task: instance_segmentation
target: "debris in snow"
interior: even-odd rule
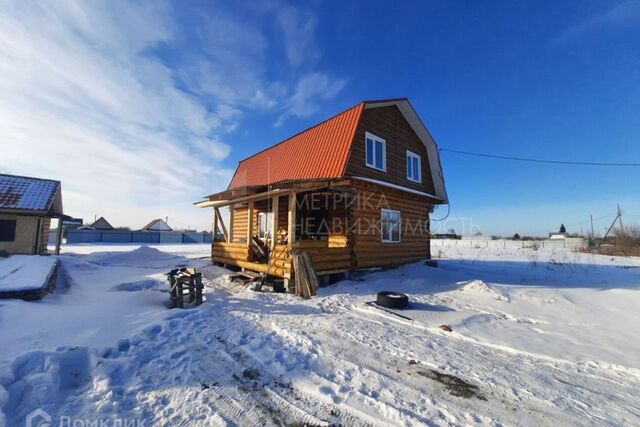
[[[445,374],[432,369],[424,371],[417,371],[418,374],[440,383],[444,385],[446,390],[452,395],[457,397],[470,398],[475,397],[481,400],[488,400],[481,393],[480,395],[478,386],[469,383],[453,375]]]
[[[260,376],[260,372],[256,370],[251,368],[248,368],[243,371],[242,376],[249,379],[254,380],[258,379]]]
[[[452,332],[452,328],[450,326],[443,324],[444,325],[440,325],[439,328],[447,332]]]

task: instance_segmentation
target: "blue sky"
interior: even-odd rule
[[[211,214],[189,206],[203,195],[224,189],[239,160],[364,99],[408,96],[441,147],[513,156],[584,161],[640,162],[640,1],[622,1],[508,2],[367,2],[278,2],[57,2],[34,4],[3,2],[0,6],[0,87],[1,171],[62,179],[67,213],[89,219],[102,214],[117,225],[141,226],[151,218],[169,216],[172,225],[208,228]],[[436,228],[501,234],[550,232],[563,222],[576,232],[593,213],[600,231],[621,202],[627,223],[640,221],[640,168],[596,168],[518,163],[441,153],[451,206],[450,217]],[[439,208],[433,216],[442,217],[447,210]]]

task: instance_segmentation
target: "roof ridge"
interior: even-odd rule
[[[358,107],[363,104],[370,101],[362,101],[316,124],[298,132],[288,137],[287,138],[267,147],[243,159],[238,162],[239,164],[268,150],[286,142],[294,138],[299,135],[317,127],[353,109]]]
[[[62,182],[59,180],[57,180],[45,178],[34,177],[22,175],[17,175],[2,173],[0,173],[0,177],[8,177],[19,178],[35,180],[52,182],[60,184]]]

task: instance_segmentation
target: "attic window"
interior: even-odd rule
[[[421,181],[421,157],[413,152],[407,150],[406,154],[407,176],[408,180],[420,183]]]
[[[366,166],[386,172],[386,141],[366,131],[365,136],[365,160]]]

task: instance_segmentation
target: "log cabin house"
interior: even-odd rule
[[[241,161],[226,191],[210,195],[196,205],[200,207],[213,207],[214,236],[222,236],[212,242],[212,261],[216,264],[235,267],[285,279],[285,285],[295,274],[291,254],[303,250],[310,255],[316,274],[330,281],[330,276],[368,268],[393,266],[430,258],[429,215],[435,205],[448,203],[438,150],[434,140],[408,100],[401,98],[362,102],[335,116]],[[229,209],[228,226],[224,221],[220,210],[223,206]]]

